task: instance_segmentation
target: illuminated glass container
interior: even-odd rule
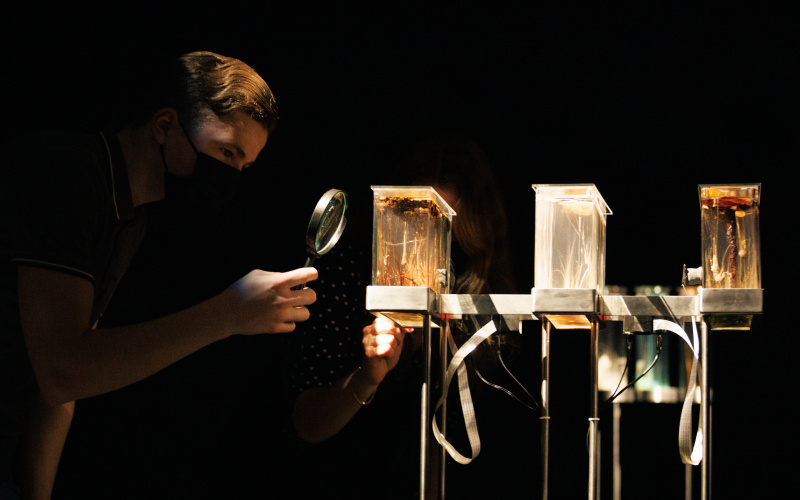
[[[537,289],[560,288],[594,289],[602,293],[605,280],[606,218],[611,212],[594,184],[539,184],[532,186],[536,193],[535,208],[535,252],[534,285]],[[547,316],[558,327],[588,328],[589,324],[585,317],[563,317]],[[566,322],[559,326],[559,320]]]
[[[745,288],[756,289],[761,288],[761,275],[759,221],[759,209],[761,189],[761,184],[703,184],[698,187],[701,206],[703,281],[703,288]],[[750,329],[752,315],[712,317],[712,329]]]
[[[432,187],[404,186],[373,186],[374,200],[372,275],[372,286],[404,286],[427,287],[438,293],[448,293],[450,278],[450,252],[452,219],[456,214],[452,209]]]

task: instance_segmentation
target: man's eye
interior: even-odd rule
[[[232,159],[236,156],[234,154],[231,150],[225,149],[223,149],[222,152],[223,156],[227,159]]]

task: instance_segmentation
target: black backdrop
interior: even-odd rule
[[[3,19],[4,139],[31,128],[73,125],[90,128],[119,119],[118,110],[130,103],[138,73],[189,50],[211,50],[243,59],[258,70],[276,93],[282,122],[250,175],[250,194],[258,225],[274,219],[265,208],[276,203],[310,208],[323,190],[333,185],[350,191],[355,209],[369,218],[371,185],[384,183],[394,159],[418,140],[444,132],[461,132],[485,149],[502,183],[513,228],[514,255],[522,283],[532,283],[533,183],[594,182],[613,211],[608,223],[607,283],[631,286],[654,283],[677,286],[683,264],[700,265],[698,182],[762,182],[762,232],[766,313],[753,333],[731,336],[720,349],[715,466],[715,485],[735,491],[756,491],[788,481],[782,455],[796,446],[784,406],[793,396],[788,382],[789,322],[791,279],[798,275],[789,250],[793,169],[798,165],[797,41],[791,12],[761,5],[727,5],[718,9],[662,2],[583,6],[546,6],[512,2],[494,6],[436,2],[399,6],[296,7],[268,2],[213,6],[163,6],[155,11],[126,7],[96,11],[97,17],[79,11],[45,12],[26,7]],[[632,473],[657,494],[663,484],[683,481],[641,455]],[[631,427],[637,441],[652,432],[677,436],[677,418],[662,417],[655,429],[644,416]],[[569,483],[583,484],[584,456],[578,454],[568,471],[553,469],[565,489]],[[306,210],[280,212],[286,228],[305,226]],[[534,451],[510,447],[498,471]],[[274,240],[276,231],[256,226],[249,238]],[[785,234],[778,231],[779,219],[787,221]]]

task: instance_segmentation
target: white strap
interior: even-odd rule
[[[657,319],[652,322],[654,331],[664,330],[676,333],[692,348],[693,356],[689,379],[687,382],[686,397],[682,408],[679,429],[679,447],[681,459],[684,464],[698,465],[703,457],[703,436],[702,429],[699,423],[693,448],[691,434],[692,406],[697,388],[697,371],[699,363],[700,349],[699,338],[695,318],[692,316],[693,336],[693,342],[690,342],[689,338],[684,329],[675,323],[667,320]],[[702,405],[698,422],[703,422],[704,417]]]
[[[454,460],[462,464],[467,464],[477,457],[480,451],[480,441],[475,414],[470,393],[466,369],[463,364],[465,358],[482,342],[497,330],[493,321],[491,321],[473,335],[455,352],[446,372],[442,394],[434,410],[434,416],[432,424],[434,436],[439,444],[443,446]],[[458,373],[459,387],[459,392],[465,424],[472,451],[472,455],[469,459],[458,452],[439,430],[435,417],[436,413],[446,400],[450,383],[455,373]],[[455,351],[455,345],[452,339],[448,334],[448,341],[451,351]]]

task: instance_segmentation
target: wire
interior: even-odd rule
[[[535,399],[531,394],[525,387],[512,373],[506,365],[503,359],[499,347],[497,353],[498,359],[501,365],[506,372],[522,390],[526,393],[537,409],[539,408],[539,406]]]
[[[659,346],[652,362],[641,374],[621,390],[615,392],[603,405],[599,412],[601,412],[607,408],[607,406],[626,390],[631,387],[648,373],[655,365],[659,357],[661,350],[660,343],[659,341]],[[626,365],[617,388],[618,389],[621,384],[628,366],[628,361],[626,361]],[[587,428],[586,442],[587,452],[589,449],[589,431]],[[628,348],[630,351],[630,342]]]
[[[626,335],[626,345],[628,353],[627,353],[625,365],[619,381],[610,398],[605,402],[600,410],[601,411],[605,409],[609,403],[625,390],[620,391],[619,389],[622,384],[628,369],[632,355],[633,335]]]
[[[517,397],[514,393],[507,389],[499,385],[493,383],[484,378],[475,366],[474,370],[479,379],[487,385],[504,393],[511,397],[527,408],[536,411],[540,406],[532,399],[534,405],[533,407],[529,405]],[[528,392],[523,386],[523,390],[527,393]]]
[[[500,364],[505,371],[518,386],[527,394],[534,406],[532,406],[524,402],[511,391],[499,385],[493,383],[484,378],[476,366],[472,367],[479,379],[487,385],[504,393],[511,397],[524,406],[533,411],[539,410],[540,406],[532,395],[525,387],[513,374],[506,365],[501,354],[500,342],[497,342],[495,353]]]
[[[625,378],[629,364],[630,356],[628,356],[627,360],[626,358],[626,363],[620,379],[617,385],[612,394],[612,397],[616,397],[615,395],[621,394],[621,392],[618,392],[620,387],[622,383]],[[612,401],[611,399],[604,404],[607,404]]]
[[[659,358],[661,348],[659,348],[652,362],[642,373],[626,386],[621,390],[612,395],[603,405],[603,410],[610,403],[614,400],[626,390],[631,387],[648,373],[655,365]],[[627,362],[626,364],[626,370],[627,368]],[[623,375],[624,378],[624,372]]]

